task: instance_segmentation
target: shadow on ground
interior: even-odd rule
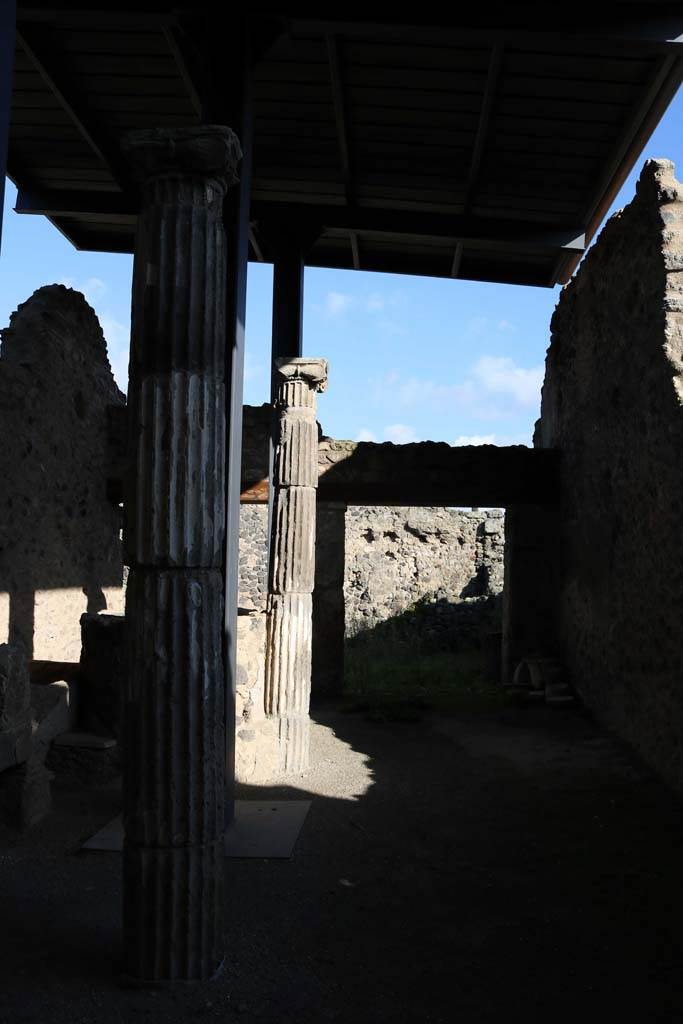
[[[0,1021],[117,1024],[137,1021],[250,1020],[295,1024],[319,1022],[499,1022],[506,1019],[569,1021],[590,1013],[611,1021],[674,1021],[683,1013],[681,852],[681,804],[626,751],[579,712],[513,708],[425,717],[413,722],[372,721],[327,705],[314,709],[313,768],[293,783],[269,789],[243,787],[240,796],[314,799],[292,861],[227,860],[227,959],[223,975],[213,984],[157,991],[130,991],[118,986],[120,860],[116,854],[77,852],[80,843],[118,811],[117,787],[81,791],[58,785],[56,814],[27,837],[3,836],[1,882],[3,952]]]

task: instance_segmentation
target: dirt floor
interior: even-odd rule
[[[683,1013],[683,835],[680,803],[623,748],[579,712],[533,707],[424,717],[421,721],[381,721],[328,708],[316,710],[312,770],[284,788],[242,790],[241,797],[314,798],[292,861],[227,860],[227,962],[221,978],[209,985],[137,992],[118,983],[120,864],[117,854],[78,852],[79,843],[118,812],[117,787],[94,790],[57,787],[55,814],[25,838],[4,834],[0,848],[1,1022],[62,1024],[254,1020],[282,1024],[316,1022],[429,1022],[576,1021],[577,1017],[619,1022],[677,1022]]]

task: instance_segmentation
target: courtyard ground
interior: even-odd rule
[[[120,861],[118,854],[79,852],[80,843],[120,809],[117,786],[88,789],[58,784],[53,816],[26,836],[4,833],[0,847],[1,966],[0,1019],[1,1024],[119,1024],[123,1022],[259,1021],[298,1024],[325,1022],[434,1022],[571,1021],[589,1017],[603,1021],[674,1022],[683,1015],[683,912],[681,803],[624,748],[577,710],[505,707],[419,715],[402,721],[328,706],[315,708],[311,771],[282,787],[242,789],[241,797],[312,798],[313,804],[291,861],[227,860],[227,960],[221,978],[208,985],[144,991],[122,988],[118,980]]]

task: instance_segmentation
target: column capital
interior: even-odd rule
[[[237,166],[242,154],[238,137],[229,127],[218,125],[202,125],[197,127],[144,129],[129,132],[122,141],[122,147],[140,178],[147,180],[170,175],[211,178],[221,180],[228,186],[237,182]]]
[[[278,384],[288,383],[294,381],[305,381],[313,391],[322,392],[326,389],[328,377],[328,363],[326,359],[319,358],[291,357],[284,357],[276,361],[276,380]]]

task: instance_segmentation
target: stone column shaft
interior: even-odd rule
[[[131,568],[126,599],[128,674],[124,718],[125,742],[124,801],[124,938],[126,971],[133,978],[146,981],[203,980],[215,974],[223,959],[222,885],[225,772],[225,684],[222,659],[225,426],[225,321],[226,249],[221,210],[226,189],[234,180],[240,145],[227,127],[205,126],[199,129],[136,132],[127,137],[126,148],[145,181],[135,252],[129,399],[129,476],[126,486],[126,548]]]
[[[316,419],[316,393],[327,385],[327,365],[325,360],[295,358],[278,360],[276,409],[279,417],[279,431],[272,482],[274,497],[267,623],[266,674],[266,714],[278,721],[279,770],[283,773],[296,773],[308,768],[309,753],[312,628],[312,593],[314,585],[318,431]]]

